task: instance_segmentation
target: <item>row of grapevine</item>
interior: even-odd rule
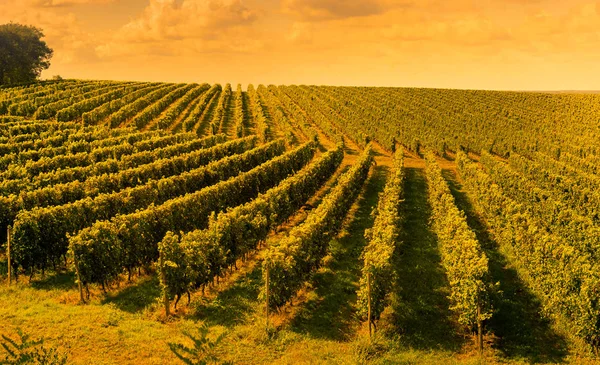
[[[150,152],[143,154],[142,151],[148,151],[155,148],[159,148],[160,143],[149,145],[142,140],[134,144],[116,143],[112,143],[106,146],[93,148],[88,149],[89,144],[88,140],[95,141],[99,138],[111,136],[115,134],[113,131],[122,131],[122,129],[116,130],[106,130],[100,129],[92,134],[81,134],[85,137],[87,135],[88,139],[76,140],[83,143],[69,143],[62,146],[77,147],[74,154],[53,154],[52,156],[42,157],[36,160],[25,160],[23,164],[13,164],[9,166],[5,172],[0,174],[0,176],[6,179],[31,179],[43,173],[53,172],[55,170],[90,166],[111,159],[121,160],[126,159],[128,163],[140,160]],[[181,139],[183,141],[180,145],[181,149],[188,147],[188,151],[197,145],[204,143],[190,137],[189,135],[183,135]],[[18,159],[22,155],[28,155],[31,153],[23,153],[15,156],[11,155],[10,158],[14,157]],[[129,138],[126,134],[119,140],[123,141]],[[168,147],[172,149],[177,147],[169,145]],[[53,153],[60,149],[56,147]],[[112,139],[115,142],[119,139]]]
[[[347,118],[339,112],[343,110],[336,99],[331,97],[327,98],[320,93],[319,89],[314,89],[304,86],[296,87],[295,85],[293,88],[296,93],[304,93],[307,97],[311,97],[312,104],[328,119],[335,125],[338,130],[342,131],[353,140],[356,144],[362,148],[364,148],[371,138],[366,136],[361,132],[362,120],[354,118]]]
[[[426,155],[426,173],[428,189],[428,200],[432,210],[432,227],[437,237],[443,266],[449,281],[451,291],[449,297],[451,304],[451,309],[458,315],[458,322],[471,330],[477,329],[480,350],[482,350],[483,343],[482,336],[482,322],[492,317],[489,299],[490,285],[488,259],[481,247],[474,232],[469,228],[465,214],[456,207],[454,198],[432,152],[428,151]]]
[[[298,121],[295,116],[290,110],[286,110],[284,103],[277,97],[277,91],[276,87],[271,85],[267,88],[259,87],[259,91],[269,105],[276,110],[272,114],[279,122],[285,126],[284,129],[289,130],[300,135],[301,140],[313,139],[314,131],[308,127],[303,123]]]
[[[74,136],[70,138],[71,141],[78,138],[77,137],[81,134],[95,130],[93,129],[81,129],[80,127],[69,124],[68,128],[66,128],[59,130],[47,130],[39,133],[35,132],[27,134],[21,134],[11,137],[4,143],[0,144],[0,156],[11,153],[16,153],[24,151],[38,149],[50,146],[53,147],[57,147],[68,141],[70,135],[74,134]],[[101,133],[106,131],[99,131],[96,133]]]
[[[93,148],[89,145],[93,142],[117,136],[126,136],[131,131],[125,130],[96,130],[91,132],[83,131],[77,133],[61,135],[59,134],[50,136],[44,140],[47,143],[26,143],[18,144],[16,143],[12,146],[27,146],[21,150],[13,148],[4,150],[8,154],[3,154],[0,158],[0,164],[6,169],[0,175],[3,179],[28,176],[34,175],[40,166],[43,166],[47,161],[48,164],[57,159],[68,160],[77,154]],[[73,154],[62,155],[60,152],[66,150],[73,151]],[[103,147],[97,147],[96,150],[101,150]],[[37,149],[32,149],[28,147],[38,147]],[[31,155],[35,159],[28,159]]]
[[[219,98],[218,103],[216,109],[213,114],[212,119],[210,123],[210,134],[222,133],[222,129],[227,110],[226,109],[230,99],[232,92],[230,83],[225,85],[225,86]]]
[[[235,135],[238,139],[246,135],[247,126],[245,114],[244,110],[245,110],[243,94],[242,88],[241,84],[238,84],[236,91],[234,95],[234,111],[235,131]]]
[[[197,86],[191,90],[178,100],[166,109],[160,117],[158,117],[155,123],[157,125],[157,129],[165,129],[175,127],[177,126],[172,126],[180,116],[180,115],[190,104],[194,100],[198,99],[200,95],[205,94],[211,86],[205,83]]]
[[[153,121],[170,105],[194,88],[200,86],[196,84],[185,84],[175,89],[154,103],[149,105],[135,116],[130,122],[131,125],[135,125],[139,129],[150,128],[154,125]]]
[[[10,138],[10,137],[22,134],[29,134],[35,132],[37,133],[62,126],[63,125],[55,122],[45,123],[40,123],[39,121],[31,120],[25,120],[21,117],[4,116],[0,116],[0,137],[5,138]],[[65,125],[69,125],[67,122]]]
[[[184,134],[161,136],[155,132],[136,132],[132,134],[130,130],[122,129],[116,130],[101,130],[94,137],[107,137],[103,139],[81,140],[74,140],[57,147],[45,147],[38,150],[29,150],[19,153],[13,153],[0,157],[0,166],[5,167],[5,171],[0,174],[3,178],[0,182],[0,194],[17,194],[26,186],[45,186],[74,180],[68,178],[75,169],[84,169],[98,171],[103,171],[103,166],[110,162],[116,163],[117,150],[121,159],[127,159],[127,163],[139,163],[136,161],[147,159],[148,150],[156,148],[162,148],[167,146],[169,141],[174,142],[183,142],[195,139],[196,135]],[[106,160],[89,166],[68,168],[62,165],[60,169],[30,177],[31,173],[26,166],[35,163],[41,168],[46,164],[54,164],[53,159],[64,160],[86,151],[93,161]],[[13,185],[21,187],[16,190],[6,188]],[[223,135],[218,140],[224,140]],[[128,148],[132,151],[122,151]],[[133,153],[129,158],[127,153]],[[79,179],[85,176],[79,175]],[[56,177],[65,177],[64,179]]]
[[[323,102],[345,119],[345,124],[341,126],[348,135],[349,133],[356,142],[360,145],[366,143],[363,141],[373,140],[375,135],[380,135],[389,128],[387,125],[381,125],[367,122],[362,114],[361,116],[356,109],[357,105],[357,100],[347,99],[344,96],[334,92],[333,89],[323,88],[311,86],[312,87],[302,87],[308,92],[315,94],[315,98],[320,98]],[[385,139],[383,144],[387,149],[394,150],[393,144],[394,139],[387,144]],[[368,112],[367,115],[372,115],[372,111],[363,110],[362,112]]]
[[[68,234],[73,234],[100,221],[108,220],[120,214],[129,214],[143,208],[142,212],[154,209],[152,204],[160,204],[183,195],[194,192],[219,181],[234,176],[241,170],[246,170],[280,153],[284,147],[275,143],[274,144],[262,146],[239,155],[228,157],[204,166],[177,175],[149,181],[145,184],[112,193],[100,194],[93,198],[87,198],[63,205],[48,207],[37,207],[28,211],[22,211],[18,214],[14,223],[14,247],[11,252],[15,268],[20,267],[25,270],[41,269],[54,262],[67,253],[68,241]],[[134,231],[135,227],[127,225],[127,229]],[[149,237],[145,234],[137,238]],[[126,219],[127,215],[117,219]]]
[[[600,156],[586,156],[586,158],[579,157],[568,153],[561,153],[559,159],[560,161],[575,167],[579,170],[591,174],[596,175],[600,175]]]
[[[319,267],[327,251],[329,243],[338,233],[349,210],[361,190],[370,170],[373,160],[370,144],[362,154],[356,163],[339,179],[337,184],[323,200],[315,210],[311,211],[305,221],[291,229],[287,236],[276,242],[272,242],[265,255],[263,263],[263,279],[269,284],[264,287],[261,295],[267,299],[268,306],[277,308],[282,306],[292,298],[313,271]]]
[[[0,95],[0,113],[4,114],[8,112],[8,108],[13,104],[19,103],[26,100],[46,95],[53,94],[66,89],[84,85],[86,82],[71,80],[66,80],[61,82],[46,82],[34,84],[24,87],[16,87],[8,89],[3,89]]]
[[[183,122],[183,131],[195,131],[199,129],[202,130],[200,127],[201,119],[209,105],[217,95],[219,95],[221,91],[221,86],[218,84],[214,84],[207,92],[203,94],[200,101],[189,115]]]
[[[358,294],[358,304],[359,314],[369,321],[369,327],[379,319],[385,307],[389,304],[390,296],[395,284],[394,258],[396,254],[399,241],[401,218],[401,206],[404,194],[404,158],[402,149],[398,149],[395,154],[390,175],[383,191],[379,196],[377,208],[373,212],[375,218],[373,227],[365,232],[365,238],[369,241],[362,253],[363,265]]]
[[[345,113],[338,109],[338,112],[343,113],[350,120],[360,121],[362,125],[362,133],[367,137],[376,139],[383,147],[389,150],[394,150],[394,146],[396,142],[395,129],[396,125],[389,125],[393,117],[390,117],[390,112],[386,110],[385,106],[393,107],[393,100],[386,98],[382,98],[376,103],[366,100],[363,93],[354,93],[350,96],[350,90],[345,88],[324,88],[323,92],[328,95],[339,100],[344,100],[344,103],[347,108]],[[414,151],[415,150],[407,140],[399,136],[400,141],[407,147]],[[403,118],[394,120],[404,120],[407,116]],[[402,110],[400,106],[396,105],[396,107]],[[381,133],[377,132],[381,129]]]
[[[343,141],[343,133],[338,127],[332,124],[330,119],[312,105],[311,100],[300,93],[294,88],[282,86],[278,88],[291,99],[293,103],[296,103],[299,108],[312,120],[311,124],[322,131],[332,140],[338,142]]]
[[[275,96],[283,107],[286,112],[290,115],[295,122],[295,126],[300,130],[310,139],[316,139],[317,134],[312,124],[310,119],[304,111],[300,108],[296,102],[278,88],[270,84],[269,89],[270,93]]]
[[[336,148],[327,152],[314,162],[250,202],[227,211],[211,217],[206,229],[193,231],[181,236],[169,232],[159,245],[159,251],[165,265],[161,268],[161,285],[167,296],[179,298],[185,293],[210,283],[213,278],[220,275],[227,266],[234,265],[237,259],[254,248],[261,241],[265,240],[269,232],[287,219],[319,189],[336,170],[342,161],[344,154],[342,145],[338,145]]]
[[[86,84],[73,85],[74,87],[64,89],[58,92],[42,95],[35,97],[28,97],[19,102],[14,102],[7,108],[10,115],[30,117],[35,114],[37,110],[45,105],[51,104],[62,100],[69,99],[74,96],[103,89],[106,87],[110,87],[114,85],[113,83],[100,84],[92,83],[84,83]]]
[[[85,99],[77,103],[71,105],[58,111],[56,115],[56,120],[60,122],[65,122],[79,119],[83,114],[113,100],[118,99],[138,90],[148,86],[148,84],[133,84],[129,85],[125,84],[108,92],[89,99]]]
[[[181,85],[173,84],[165,84],[160,87],[138,98],[134,101],[125,104],[117,111],[109,115],[106,122],[111,129],[125,124],[130,119],[136,116],[140,112],[158,100],[174,90],[181,87]]]
[[[98,151],[103,148],[109,147],[123,143],[132,144],[143,139],[149,139],[158,135],[157,131],[147,132],[141,132],[129,133],[133,131],[124,129],[120,129],[121,135],[89,141],[85,140],[71,140],[57,147],[52,146],[26,150],[21,152],[14,152],[0,156],[0,168],[7,169],[10,164],[23,165],[28,161],[36,161],[44,157],[50,158],[59,155],[73,154],[81,152],[85,152]]]
[[[557,194],[540,188],[538,182],[528,178],[511,169],[509,165],[496,159],[488,154],[483,154],[480,159],[481,164],[485,167],[487,173],[505,192],[508,197],[520,203],[523,210],[527,211],[545,230],[571,243],[574,249],[591,253],[596,260],[600,260],[600,228],[591,218],[580,214],[579,209],[572,209],[559,199],[556,198]]]
[[[257,95],[262,104],[268,112],[274,129],[279,129],[283,134],[286,139],[292,143],[295,143],[298,139],[294,132],[296,132],[287,117],[282,108],[277,106],[274,99],[275,99],[268,91],[265,86],[261,84],[257,89]]]
[[[222,142],[227,138],[223,135],[209,137],[199,140],[181,143],[171,146],[167,146],[152,150],[145,150],[129,155],[122,155],[120,160],[110,159],[90,165],[56,170],[46,173],[39,174],[30,180],[23,179],[9,180],[0,182],[0,191],[14,191],[15,188],[23,190],[24,189],[38,188],[62,183],[66,183],[77,180],[84,180],[90,177],[119,172],[121,170],[128,169],[153,162],[156,155],[161,155],[165,157],[168,155],[175,155],[201,147],[208,148]],[[149,147],[153,144],[145,144]]]
[[[247,90],[247,94],[250,101],[250,108],[252,112],[252,115],[255,126],[255,132],[259,137],[260,141],[265,141],[269,139],[272,132],[269,125],[268,120],[258,95],[253,85],[249,84]]]
[[[536,181],[538,185],[550,191],[561,200],[572,208],[593,219],[595,222],[600,223],[600,193],[597,188],[600,186],[600,177],[582,172],[576,171],[568,165],[541,154],[534,154],[536,160],[530,160],[513,152],[508,160],[511,167],[523,174]]]
[[[70,239],[70,249],[78,265],[77,269],[82,283],[104,283],[115,279],[126,269],[131,272],[133,268],[150,264],[158,259],[158,244],[165,236],[168,231],[188,231],[205,228],[208,223],[210,212],[218,212],[230,207],[245,203],[278,183],[289,175],[302,168],[312,157],[315,151],[315,144],[305,144],[297,148],[271,160],[264,162],[266,156],[256,156],[255,160],[264,163],[231,179],[165,202],[161,205],[155,206],[127,215],[118,216],[109,221],[98,222]],[[282,146],[282,140],[266,144],[270,146],[277,145]]]
[[[199,168],[211,161],[220,159],[253,148],[255,144],[255,137],[249,137],[245,139],[235,140],[209,148],[204,148],[205,140],[199,140],[195,149],[188,153],[180,154],[174,154],[167,148],[153,151],[155,158],[153,162],[128,169],[123,169],[111,174],[105,174],[94,176],[82,181],[78,180],[62,184],[58,184],[29,191],[23,191],[18,195],[0,196],[0,230],[5,230],[14,220],[19,211],[32,209],[36,207],[44,207],[62,205],[88,198],[93,198],[101,194],[107,194],[147,183],[151,180],[157,180],[181,174],[185,172]]]
[[[85,112],[80,116],[84,125],[96,125],[100,124],[112,114],[117,112],[122,108],[132,103],[148,94],[166,86],[162,84],[148,84],[143,87],[133,92],[126,94],[121,98],[107,102],[90,111]]]
[[[104,94],[113,90],[119,87],[118,84],[108,83],[107,86],[101,87],[94,87],[89,91],[84,93],[76,92],[70,92],[69,97],[60,98],[53,102],[49,103],[42,103],[32,116],[35,119],[44,120],[56,117],[58,111],[78,102]]]
[[[596,347],[600,346],[600,303],[597,299],[600,285],[600,265],[591,257],[591,253],[584,250],[574,249],[574,243],[547,232],[519,203],[507,197],[503,189],[496,184],[479,166],[468,159],[461,151],[457,156],[457,162],[460,173],[470,194],[474,199],[478,211],[483,213],[494,239],[503,247],[519,271],[519,275],[534,293],[540,297],[543,311],[547,316],[558,319],[565,318],[571,332],[584,340],[589,344]]]

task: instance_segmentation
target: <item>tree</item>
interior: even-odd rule
[[[42,39],[44,35],[41,29],[31,26],[11,23],[9,24],[0,25],[0,85],[7,85],[32,82],[38,78],[43,70],[49,68],[53,51]]]

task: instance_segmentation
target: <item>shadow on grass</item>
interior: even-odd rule
[[[293,320],[291,324],[291,329],[296,332],[305,333],[315,338],[320,338],[336,340],[346,340],[350,338],[353,331],[353,327],[359,325],[355,313],[356,292],[361,273],[361,262],[360,257],[365,243],[364,230],[373,226],[372,210],[376,206],[379,192],[384,189],[387,166],[376,166],[366,186],[363,197],[358,201],[359,205],[354,217],[347,229],[348,233],[341,238],[331,241],[329,250],[332,258],[329,264],[314,275],[312,280],[314,291]]]
[[[358,155],[362,152],[353,149],[349,147],[348,146],[346,142],[344,148],[344,153],[347,155]]]
[[[8,275],[8,263],[6,258],[0,258],[0,277],[4,277]]]
[[[194,315],[196,319],[201,320],[210,325],[221,325],[230,328],[245,321],[247,316],[257,307],[258,298],[262,277],[261,265],[257,265],[251,272],[237,280],[232,286],[221,292],[216,298],[208,300],[203,298],[194,303],[195,308]]]
[[[157,301],[161,294],[161,292],[158,278],[155,274],[150,277],[142,278],[137,282],[115,293],[108,292],[102,302],[102,304],[107,304],[111,303],[121,310],[131,313],[140,312]]]
[[[31,283],[31,287],[35,289],[42,290],[64,290],[77,289],[77,285],[75,281],[75,274],[72,272],[51,272],[53,273],[46,274],[46,276],[42,278],[35,278]],[[27,277],[22,275],[18,280],[27,280]]]
[[[498,245],[490,236],[484,222],[480,220],[453,172],[444,171],[444,176],[448,182],[458,207],[465,212],[469,226],[475,232],[489,259],[490,272],[493,282],[499,282],[500,292],[492,298],[495,312],[487,325],[488,329],[492,331],[499,340],[493,345],[507,358],[524,359],[529,363],[563,362],[567,354],[567,341],[552,329],[549,322],[540,317],[541,306],[535,295],[529,291],[525,284],[521,280],[516,270],[510,267],[508,260],[498,249]]]
[[[398,279],[398,289],[396,299],[393,304],[394,324],[401,335],[400,340],[402,344],[412,348],[429,350],[438,349],[456,351],[460,349],[465,340],[458,334],[449,309],[450,303],[447,297],[449,293],[449,285],[442,266],[436,238],[429,225],[430,211],[427,199],[427,187],[424,169],[407,167],[405,183],[404,221],[401,236],[401,242],[398,248],[397,262],[395,266]]]

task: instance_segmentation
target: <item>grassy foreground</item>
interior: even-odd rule
[[[551,330],[546,322],[535,321],[535,300],[522,293],[519,280],[496,252],[495,270],[507,293],[500,303],[499,314],[490,326],[496,335],[503,334],[501,339],[486,335],[486,352],[483,358],[478,357],[471,337],[460,334],[448,309],[447,298],[448,286],[440,265],[435,238],[429,229],[426,185],[420,160],[407,160],[405,233],[398,261],[399,286],[395,302],[381,326],[381,334],[370,343],[367,330],[355,313],[355,303],[361,264],[360,256],[364,242],[363,231],[372,225],[371,211],[385,183],[386,165],[380,158],[342,233],[330,245],[330,254],[321,268],[291,306],[272,318],[278,329],[267,334],[262,303],[257,298],[261,283],[260,265],[249,266],[205,297],[195,295],[189,308],[183,299],[177,316],[166,321],[162,315],[159,285],[154,276],[143,276],[104,295],[99,289],[94,291],[91,303],[80,305],[73,276],[69,274],[50,274],[45,278],[37,277],[30,284],[25,277],[18,285],[0,287],[0,334],[14,338],[17,328],[68,355],[68,364],[181,364],[169,347],[169,343],[192,344],[182,333],[195,331],[203,324],[210,328],[210,339],[225,334],[216,352],[220,360],[241,364],[385,364],[594,363],[570,356],[565,340]],[[459,205],[469,212],[470,221],[483,237],[485,229],[472,213],[458,182],[449,176]],[[493,245],[489,242],[489,252],[494,253]]]

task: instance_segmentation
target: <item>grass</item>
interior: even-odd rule
[[[384,189],[387,166],[375,166],[372,175],[367,183],[363,197],[359,200],[352,220],[345,231],[341,236],[330,243],[330,256],[326,259],[327,265],[316,273],[311,281],[315,289],[291,323],[292,330],[301,333],[307,334],[312,337],[334,340],[347,340],[353,337],[359,322],[355,315],[356,292],[361,273],[361,264],[360,255],[365,244],[364,231],[373,225],[372,209],[376,206],[379,192]]]
[[[486,227],[471,206],[458,181],[451,172],[446,173],[458,206],[466,211],[469,224],[485,247],[494,281],[500,281],[501,295],[493,299],[497,310],[494,317],[486,326],[488,330],[486,356],[482,359],[477,356],[470,337],[457,328],[447,301],[448,287],[440,261],[435,236],[428,227],[429,212],[422,160],[410,158],[406,182],[405,220],[396,265],[399,281],[394,302],[373,341],[369,341],[365,325],[355,315],[356,292],[361,268],[360,254],[365,243],[364,230],[372,225],[371,211],[384,184],[389,161],[378,154],[377,165],[342,234],[330,243],[330,253],[323,267],[315,274],[305,290],[303,299],[296,302],[289,319],[274,333],[265,332],[264,305],[257,298],[262,280],[258,263],[237,275],[221,289],[203,299],[195,294],[191,306],[166,322],[161,314],[159,283],[154,276],[136,277],[133,282],[112,289],[105,295],[93,287],[92,301],[85,305],[78,305],[78,291],[72,274],[49,274],[30,283],[25,280],[11,287],[0,286],[0,334],[13,335],[19,327],[34,338],[44,337],[48,346],[55,346],[69,355],[69,364],[180,364],[168,347],[169,343],[191,344],[182,331],[196,332],[197,327],[207,323],[213,337],[225,332],[225,337],[218,350],[221,359],[240,364],[394,364],[582,363],[586,361],[572,357],[568,341],[538,316],[539,306],[535,297],[528,292],[510,263],[488,235]],[[179,305],[183,307],[188,302],[184,297]]]
[[[394,309],[394,322],[395,332],[401,334],[400,341],[409,348],[424,350],[435,350],[458,351],[464,343],[463,339],[456,335],[457,331],[452,322],[448,298],[449,286],[441,264],[435,236],[429,226],[430,212],[427,202],[427,190],[424,170],[419,168],[407,168],[406,173],[403,232],[399,248],[400,254],[396,266],[399,288]]]
[[[488,329],[493,335],[495,339],[492,345],[504,358],[524,361],[528,363],[550,363],[563,362],[568,354],[567,347],[567,340],[553,330],[550,321],[542,319],[540,303],[521,280],[516,270],[511,266],[510,262],[488,232],[486,225],[477,215],[455,174],[446,170],[444,174],[458,207],[465,212],[469,226],[475,233],[489,260],[489,265],[492,282],[499,283],[498,292],[491,298],[495,309],[493,316],[487,324]]]

